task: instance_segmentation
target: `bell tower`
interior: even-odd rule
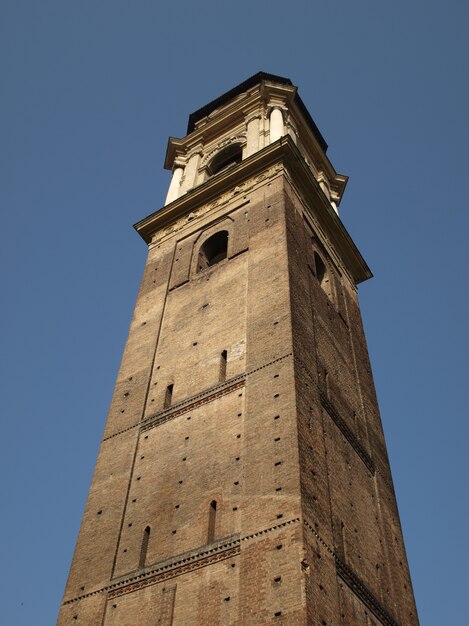
[[[327,145],[290,80],[260,72],[191,115],[185,138],[169,138],[165,167],[173,171],[165,206],[134,225],[149,248],[147,261],[58,620],[58,625],[113,626],[317,626],[415,626],[418,621],[357,297],[357,285],[372,275],[337,214],[348,177],[338,174],[327,157]]]

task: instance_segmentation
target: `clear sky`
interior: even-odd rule
[[[49,626],[55,623],[147,251],[131,224],[162,206],[171,175],[162,168],[168,135],[184,136],[188,114],[260,70],[292,79],[329,145],[329,156],[339,172],[351,176],[341,207],[341,217],[376,276],[359,291],[414,586],[422,626],[467,626],[468,437],[468,220],[467,177],[469,170],[468,3],[462,0],[432,0],[226,1],[71,0],[0,0],[1,240],[2,299],[1,314],[2,482],[0,623],[6,626]]]

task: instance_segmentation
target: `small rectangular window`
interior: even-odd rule
[[[147,526],[144,531],[142,541],[140,554],[139,561],[139,567],[142,568],[145,566],[147,553],[151,530],[149,526]]]
[[[226,380],[227,360],[227,351],[225,350],[221,353],[220,358],[219,379],[220,382],[224,382]]]
[[[209,509],[208,532],[207,539],[207,543],[212,543],[215,537],[216,517],[217,503],[214,499],[210,504]]]
[[[172,402],[173,388],[174,384],[169,384],[171,385],[168,385],[166,390],[164,404],[164,408],[168,408],[171,406]]]

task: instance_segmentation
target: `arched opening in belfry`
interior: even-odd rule
[[[238,163],[242,160],[242,146],[238,143],[232,143],[218,152],[210,162],[207,167],[208,174],[212,176]]]

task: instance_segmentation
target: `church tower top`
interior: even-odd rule
[[[287,136],[291,138],[336,213],[348,178],[337,173],[326,155],[328,146],[300,97],[296,86],[287,78],[259,72],[193,113],[189,117],[187,135],[183,138],[169,137],[164,168],[172,170],[173,174],[166,200],[167,205],[210,178]]]
[[[345,228],[338,214],[338,207],[343,195],[348,177],[337,173],[326,153],[327,145],[298,94],[298,90],[289,79],[260,72],[245,81],[190,115],[187,135],[182,138],[169,137],[165,166],[173,172],[164,207],[135,224],[135,228],[148,244],[153,245],[187,222],[194,220],[203,207],[233,195],[244,193],[258,176],[264,176],[265,168],[279,168],[297,181],[306,205],[310,204],[311,198],[316,198],[311,219],[331,243],[335,254],[339,256],[353,282],[357,284],[371,277],[372,273]]]
[[[187,135],[194,131],[197,123],[202,119],[206,117],[226,103],[263,82],[273,83],[293,88],[293,96],[296,103],[306,120],[310,126],[312,131],[325,152],[327,152],[328,146],[321,133],[299,95],[297,87],[294,86],[290,79],[276,75],[263,72],[258,72],[246,80],[231,89],[227,92],[191,114],[188,122]]]

